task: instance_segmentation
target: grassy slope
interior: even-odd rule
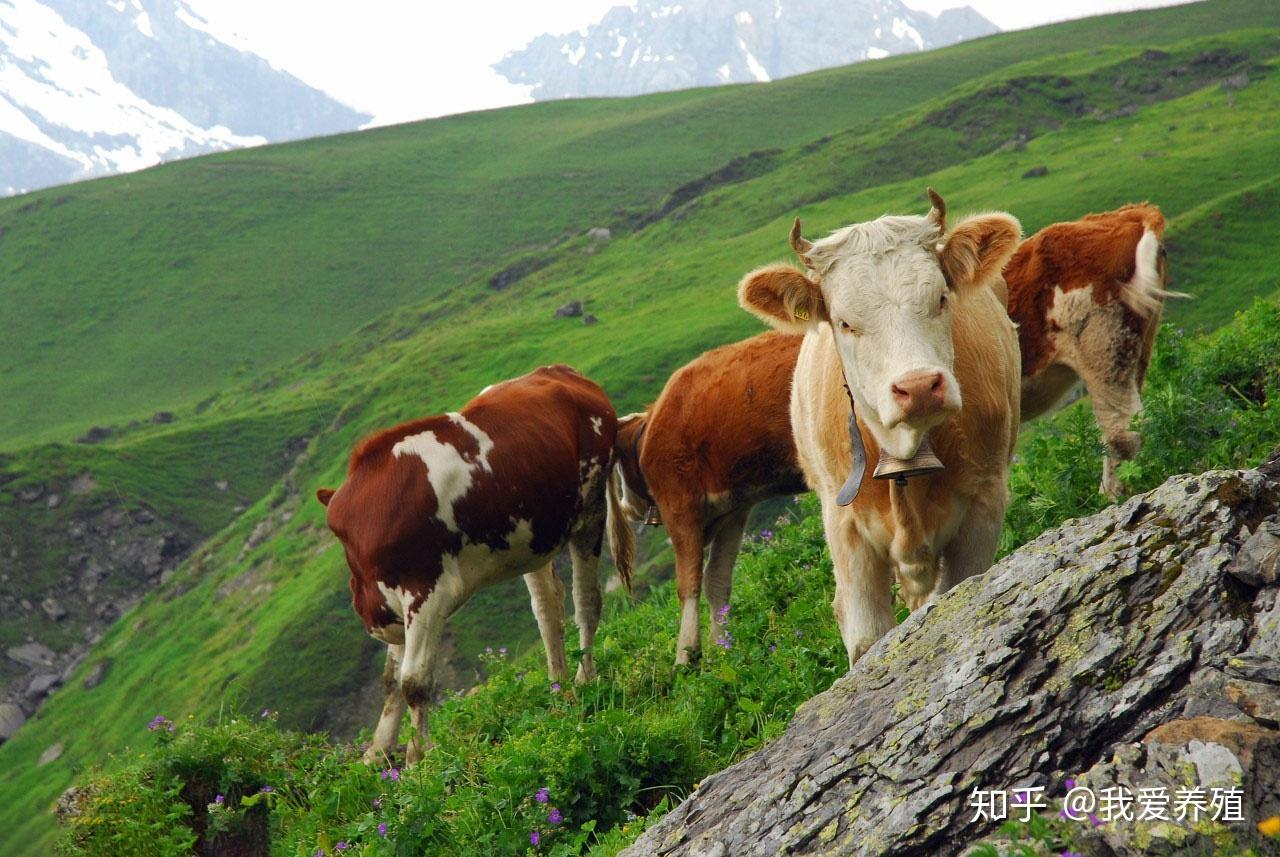
[[[1196,7],[1087,20],[993,37],[930,54],[892,58],[760,86],[700,90],[630,99],[548,103],[190,160],[135,174],[0,201],[0,272],[5,306],[0,325],[0,449],[187,403],[348,333],[393,306],[448,294],[478,271],[495,272],[514,251],[533,251],[600,223],[625,224],[656,206],[672,188],[748,151],[803,143],[853,127],[870,128],[881,118],[972,78],[1027,59],[1108,43],[1143,44],[1263,24],[1278,16],[1270,0],[1233,0]]]
[[[732,282],[751,264],[782,256],[786,220],[794,209],[764,177],[707,196],[676,221],[665,221],[589,256],[578,243],[568,245],[553,264],[502,295],[490,295],[481,282],[459,287],[466,300],[394,311],[361,335],[294,359],[264,378],[213,398],[196,422],[290,409],[314,401],[345,402],[341,429],[321,435],[297,480],[303,488],[339,480],[344,452],[363,430],[388,420],[456,404],[493,379],[513,374],[555,356],[598,376],[623,407],[636,405],[653,392],[669,370],[704,347],[752,331],[755,325],[732,305]],[[367,653],[342,603],[342,567],[312,503],[242,562],[234,560],[240,544],[259,519],[293,509],[280,492],[283,508],[266,499],[233,525],[209,555],[188,565],[172,585],[196,587],[171,601],[156,596],[112,630],[101,651],[128,652],[101,687],[87,694],[72,686],[52,700],[42,716],[0,752],[6,793],[22,796],[0,806],[0,825],[15,842],[36,841],[50,830],[42,810],[80,764],[131,740],[156,706],[172,713],[210,710],[230,687],[251,688],[250,704],[270,704],[296,725],[313,725],[330,694],[352,675],[367,675]],[[973,159],[955,152],[955,167],[806,205],[816,231],[886,210],[916,207],[922,182],[933,181],[959,208],[1009,207],[1032,226],[1105,205],[1112,197],[1152,196],[1174,216],[1172,235],[1177,233],[1180,213],[1212,199],[1268,180],[1274,169],[1277,82],[1270,75],[1234,96],[1234,107],[1215,88],[1102,125],[1077,121],[1032,141],[1025,152],[994,153]],[[602,323],[590,328],[551,318],[551,309],[565,297],[587,297]],[[60,738],[69,742],[64,760],[35,772],[29,765],[45,746]],[[1214,282],[1250,274],[1222,256],[1198,269]],[[1050,164],[1050,176],[1034,182],[1017,180],[1027,161]],[[255,583],[218,599],[217,587],[248,572]],[[326,645],[321,655],[296,644],[301,631]],[[1167,157],[1141,159],[1155,137],[1168,149]],[[93,736],[65,727],[79,721],[97,724]],[[835,171],[831,193],[857,165]],[[1251,34],[1232,38],[1255,45],[1268,37]],[[812,153],[797,151],[779,160],[782,166]],[[1083,55],[1069,61],[1084,69],[1090,63]],[[1118,173],[1131,189],[1115,188]]]

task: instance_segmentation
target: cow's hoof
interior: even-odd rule
[[[370,745],[365,751],[362,756],[362,762],[365,764],[392,765],[394,762],[395,751],[382,748],[375,745]]]
[[[691,669],[695,668],[700,664],[702,657],[701,649],[682,648],[678,652],[675,661],[675,667],[677,670],[682,669]]]
[[[597,672],[594,665],[589,666],[585,662],[580,664],[575,677],[575,683],[580,684],[589,683],[596,680],[597,676]]]

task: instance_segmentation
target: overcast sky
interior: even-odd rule
[[[187,0],[221,37],[264,56],[276,66],[374,116],[374,124],[385,124],[530,101],[525,88],[510,85],[488,66],[543,32],[563,33],[593,24],[613,5],[629,5],[623,0],[482,0],[365,0],[358,4],[328,0]],[[1004,30],[1107,12],[1167,5],[1176,0],[967,0],[971,5]],[[967,2],[963,0],[904,0],[909,7],[934,13]]]

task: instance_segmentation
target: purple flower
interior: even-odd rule
[[[335,851],[346,851],[349,847],[348,843],[344,840],[341,840],[336,843],[335,847]]]
[[[767,541],[772,539],[774,534],[771,529],[766,528],[761,530],[760,535],[761,539]]]
[[[383,780],[390,780],[394,782],[398,782],[400,778],[400,772],[398,768],[395,767],[382,771],[380,775]]]
[[[268,708],[264,708],[261,713],[260,717],[264,719],[269,717],[271,713]]]
[[[561,684],[557,681],[551,683],[550,688],[551,692],[556,693],[561,690]]]
[[[539,831],[535,830],[530,833],[530,841],[531,845],[536,846],[540,844],[541,837]]]
[[[777,648],[776,644],[771,643],[766,649],[771,653],[776,652]]]
[[[727,631],[721,637],[716,639],[715,643],[726,651],[731,649],[733,644],[733,635]]]
[[[225,801],[225,798],[223,794],[220,793],[215,796],[214,803],[217,805],[223,805]]]
[[[485,653],[489,655],[493,655],[493,651],[492,647],[486,647],[485,649]]]
[[[373,798],[372,805],[374,809],[380,809],[382,806],[382,797]]]
[[[506,656],[508,652],[508,647],[503,646],[498,649],[499,655]]]
[[[559,825],[563,820],[563,815],[558,808],[553,808],[548,815],[547,819],[549,824],[553,825]]]
[[[377,831],[380,836],[385,837],[387,833],[388,828],[386,822],[381,822],[377,827]]]
[[[314,853],[313,857],[326,857],[326,853],[322,848],[318,848]]]
[[[155,731],[162,728],[167,728],[167,731],[174,732],[174,726],[164,715],[158,714],[147,726],[148,731]]]
[[[1062,852],[1061,857],[1082,857],[1082,853],[1070,850],[1066,850]]]
[[[535,799],[538,803],[545,804],[549,802],[549,787],[541,787],[535,794]]]
[[[1029,799],[1029,794],[1026,790],[1014,791],[1014,797],[1013,802],[1017,805],[1022,805],[1027,803]]]
[[[730,604],[725,604],[716,611],[716,615],[722,619],[727,619],[730,611]]]
[[[1076,780],[1072,778],[1067,778],[1064,782],[1065,787],[1069,790],[1076,787]]]
[[[1103,823],[1096,814],[1092,813],[1088,813],[1088,818],[1092,827],[1096,828],[1102,826]]]
[[[273,787],[270,785],[262,785],[259,790],[260,793],[270,793],[274,791]]]

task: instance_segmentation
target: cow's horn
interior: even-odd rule
[[[801,236],[801,222],[799,217],[796,217],[789,235],[790,246],[799,256],[804,257],[812,250],[813,244]]]
[[[927,190],[927,194],[932,204],[932,208],[929,214],[929,219],[936,223],[941,233],[945,233],[946,229],[945,225],[946,207],[945,201],[942,198],[931,186]]]

